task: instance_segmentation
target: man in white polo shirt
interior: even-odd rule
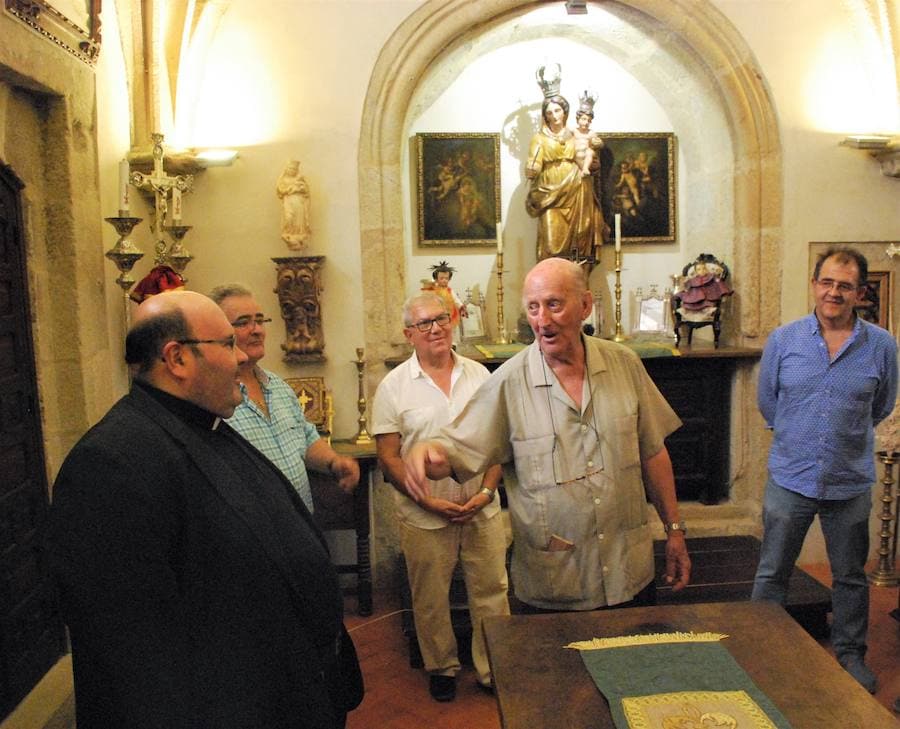
[[[404,334],[416,351],[409,359],[390,372],[380,384],[374,397],[373,418],[379,462],[387,481],[395,485],[397,514],[412,595],[415,626],[424,664],[430,675],[429,691],[437,702],[455,699],[455,678],[460,668],[450,613],[448,591],[456,563],[462,563],[473,630],[472,653],[478,685],[490,691],[492,684],[482,631],[482,619],[488,615],[509,615],[505,561],[506,541],[496,491],[502,474],[499,466],[490,466],[484,474],[459,483],[448,477],[430,483],[430,496],[417,502],[405,491],[406,470],[401,456],[415,441],[431,437],[454,418],[489,374],[482,365],[453,353],[450,316],[443,301],[434,294],[427,293],[410,298],[404,305]]]

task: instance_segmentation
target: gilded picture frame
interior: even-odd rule
[[[893,331],[890,305],[892,289],[892,272],[883,270],[877,271],[869,270],[865,286],[865,292],[862,300],[855,310],[860,317],[889,331]]]
[[[603,179],[603,208],[608,223],[612,229],[615,213],[621,214],[621,231],[623,243],[663,243],[676,241],[676,139],[673,133],[601,133],[605,145],[599,152]]]
[[[419,245],[423,247],[496,247],[496,230],[500,214],[500,135],[496,133],[420,133],[415,135],[417,225]]]
[[[89,65],[94,66],[100,51],[101,39],[100,24],[102,0],[5,0],[5,7],[8,13],[19,19],[41,35]]]

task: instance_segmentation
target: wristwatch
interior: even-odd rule
[[[496,497],[496,489],[492,489],[488,487],[482,487],[478,493],[481,494],[487,495],[489,499],[489,503],[493,502]]]
[[[664,525],[664,529],[667,535],[668,534],[673,531],[680,531],[686,535],[687,529],[686,522],[682,521],[676,521]]]

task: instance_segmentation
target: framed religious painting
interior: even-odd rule
[[[817,260],[825,251],[832,247],[845,246],[855,249],[865,256],[868,264],[868,273],[862,298],[855,310],[860,317],[893,333],[900,299],[894,280],[892,259],[887,250],[896,250],[900,245],[898,241],[865,241],[863,242],[810,242],[809,247],[809,282],[813,277]],[[816,306],[811,288],[808,295],[810,311]]]
[[[645,243],[674,242],[676,238],[676,173],[675,136],[671,133],[600,133],[605,145],[600,151],[601,167],[603,171],[603,206],[605,214],[609,217],[608,224],[612,227],[615,213],[621,215],[621,235],[624,243]]]
[[[499,133],[421,133],[415,135],[415,153],[417,164],[417,184],[418,240],[420,246],[429,247],[446,246],[495,247],[500,208]]]

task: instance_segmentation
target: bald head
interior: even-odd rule
[[[529,287],[533,287],[538,281],[551,284],[555,287],[563,287],[577,297],[581,297],[588,289],[585,268],[569,260],[557,257],[551,257],[538,262],[526,275],[523,287],[523,303],[527,303],[527,294]]]
[[[137,308],[132,319],[132,331],[144,322],[160,316],[170,315],[178,311],[188,321],[194,316],[205,311],[214,311],[218,309],[217,305],[209,298],[196,292],[184,290],[172,290],[145,299]]]
[[[134,369],[135,378],[175,396],[194,403],[217,415],[229,418],[241,398],[237,380],[237,367],[248,358],[235,345],[234,330],[220,307],[207,297],[192,291],[174,291],[157,295],[143,302],[135,312],[133,324],[126,338],[126,360]]]
[[[523,303],[529,323],[535,334],[535,340],[548,364],[553,368],[562,365],[578,366],[583,363],[584,351],[581,339],[581,323],[590,313],[592,302],[583,269],[573,262],[559,258],[549,258],[540,262],[527,273],[523,287]]]

